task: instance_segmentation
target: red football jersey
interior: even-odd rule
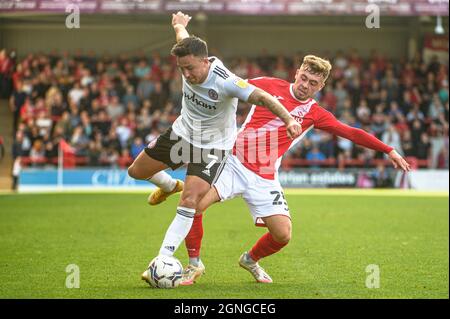
[[[293,94],[293,84],[281,79],[264,77],[247,80],[248,82],[262,89],[275,97],[302,126],[302,133],[295,141],[288,138],[284,122],[265,107],[253,105],[247,117],[238,134],[232,153],[237,156],[246,168],[267,179],[275,179],[283,156],[290,148],[301,140],[311,128],[320,129],[341,137],[349,139],[355,143],[381,152],[388,153],[393,149],[379,140],[375,137],[360,129],[351,127],[337,120],[333,114],[319,106],[313,98],[303,101],[298,100]]]

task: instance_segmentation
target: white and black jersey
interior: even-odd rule
[[[177,118],[172,127],[174,132],[196,147],[205,149],[231,150],[235,141],[237,131],[236,126],[236,114],[238,99],[246,102],[251,93],[255,90],[254,86],[248,83],[229,71],[217,57],[209,57],[211,63],[208,75],[206,79],[203,83],[195,85],[188,83],[183,75],[183,93],[181,115]]]

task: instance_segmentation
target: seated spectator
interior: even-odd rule
[[[33,166],[40,166],[46,161],[45,154],[45,148],[43,147],[42,140],[38,139],[34,141],[30,151],[30,155],[29,156],[33,164]]]
[[[375,137],[381,138],[381,136],[386,129],[387,125],[386,124],[386,119],[385,115],[381,112],[376,112],[372,117],[371,131],[377,136]]]
[[[131,157],[134,159],[138,156],[145,147],[145,146],[141,137],[137,136],[136,138],[135,136],[133,143],[131,144],[130,153]]]
[[[151,102],[152,106],[152,111],[154,112],[158,110],[160,111],[164,111],[164,108],[169,96],[167,92],[163,91],[162,85],[159,81],[154,83],[154,89],[150,95],[149,98]]]
[[[356,110],[356,115],[358,120],[365,125],[370,124],[371,118],[371,111],[367,104],[367,101],[363,99],[363,100],[360,101],[359,105]]]
[[[411,122],[417,119],[418,120],[423,121],[425,117],[423,113],[421,112],[419,104],[415,103],[410,111],[408,112],[407,117],[408,122]]]
[[[98,166],[100,165],[100,161],[101,149],[102,149],[101,144],[92,140],[89,142],[88,151],[87,149],[88,165],[91,166]]]
[[[41,111],[37,114],[36,121],[36,125],[38,128],[40,135],[42,135],[42,136],[50,132],[53,122],[51,118],[49,117],[45,111]]]
[[[429,127],[430,141],[431,146],[430,151],[430,168],[436,169],[439,168],[439,160],[441,156],[445,154],[445,139],[446,141],[445,132],[445,123],[444,125],[437,120],[432,122],[431,122]],[[445,168],[444,166],[440,168]]]
[[[417,149],[417,147],[420,141],[422,133],[426,131],[425,130],[423,123],[420,120],[416,119],[411,124],[411,130],[410,128],[412,142],[415,149]]]
[[[128,167],[133,161],[133,159],[130,154],[128,149],[123,149],[117,162],[119,166],[119,167],[124,168]]]
[[[102,140],[102,146],[104,147],[108,147],[111,149],[113,149],[119,152],[122,148],[121,143],[118,136],[116,129],[113,127],[112,127],[108,135],[103,139]]]
[[[146,60],[142,59],[139,63],[135,68],[134,70],[134,74],[137,78],[141,79],[151,75],[150,70],[151,72],[151,69]]]
[[[62,94],[58,91],[57,93],[48,98],[47,103],[47,105],[50,105],[50,112],[51,116],[56,118],[59,119],[62,115],[68,108],[67,104],[64,102]]]
[[[374,183],[374,187],[377,188],[383,188],[392,187],[393,183],[392,179],[389,174],[386,170],[385,166],[383,164],[379,164],[373,174],[372,177]]]
[[[422,132],[424,133],[421,133],[420,139],[416,147],[417,147],[417,157],[420,159],[428,159],[430,155],[430,151],[431,145],[428,134],[426,132]]]
[[[403,133],[402,144],[402,148],[404,157],[407,157],[416,156],[416,152],[414,146],[411,136],[411,132],[408,130],[407,130]]]
[[[321,161],[322,161],[326,159],[325,155],[320,151],[319,147],[315,144],[313,144],[313,146],[311,150],[306,154],[306,159],[313,162],[310,166],[310,167],[314,168],[318,168],[321,166],[316,162]]]
[[[79,105],[79,102],[83,96],[83,90],[79,82],[75,82],[74,85],[74,87],[69,91],[68,95],[69,99],[73,101],[76,105]]]
[[[92,123],[93,127],[93,129],[98,131],[104,136],[108,134],[110,130],[111,126],[111,121],[108,117],[106,111],[102,110],[98,113],[98,116],[94,122]]]
[[[128,106],[129,103],[132,103],[136,108],[139,104],[139,100],[138,97],[134,92],[134,88],[132,85],[128,85],[126,89],[126,93],[123,97],[122,100],[122,104]]]
[[[120,103],[119,98],[118,96],[113,96],[108,104],[106,108],[107,113],[109,118],[113,121],[117,120],[120,117],[125,114],[125,109],[123,105]]]
[[[444,107],[438,95],[439,94],[433,94],[432,100],[431,101],[429,105],[429,109],[428,116],[426,116],[432,120],[438,119],[439,115],[442,113],[444,113]]]
[[[137,88],[137,95],[140,101],[142,101],[150,98],[151,95],[154,90],[155,86],[152,80],[150,75],[148,75],[140,80],[138,85]]]
[[[126,118],[122,118],[119,125],[117,126],[116,131],[119,141],[120,141],[121,149],[127,148],[127,145],[130,138],[132,134],[132,131]]]
[[[149,113],[149,110],[146,108],[142,108],[138,116],[137,117],[137,134],[144,136],[149,133],[151,128],[152,122],[152,118]]]
[[[113,148],[113,147],[109,147],[107,148],[102,150],[100,154],[100,159],[99,159],[103,166],[107,166],[111,167],[116,168],[118,167],[119,155],[119,151]]]
[[[58,153],[58,146],[56,142],[53,139],[50,134],[50,132],[47,132],[43,137],[42,142],[44,146],[45,150],[45,155],[46,159],[50,160],[50,163],[52,159],[57,157]]]
[[[389,122],[387,129],[383,132],[381,140],[386,144],[394,148],[399,154],[403,156],[404,154],[402,148],[401,138],[395,127],[395,126],[390,123]],[[384,154],[385,158],[388,159],[388,155]]]
[[[160,132],[164,132],[165,131],[169,128],[171,127],[172,123],[170,119],[170,115],[168,112],[164,111],[159,118],[158,121],[157,127]]]
[[[85,134],[82,126],[77,126],[74,130],[71,138],[70,141],[71,146],[75,149],[75,154],[78,156],[86,156],[87,154],[87,150],[89,143],[89,139]]]

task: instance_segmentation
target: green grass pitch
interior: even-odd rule
[[[279,253],[262,260],[261,264],[274,279],[274,285],[257,284],[249,273],[239,267],[237,261],[242,252],[249,249],[266,230],[254,226],[243,199],[237,199],[210,207],[204,218],[204,236],[202,254],[207,273],[193,286],[168,290],[151,288],[140,279],[140,274],[158,251],[165,232],[175,213],[178,196],[173,196],[159,206],[151,207],[146,204],[146,194],[140,193],[81,193],[0,195],[0,298],[256,298],[449,298],[449,215],[448,196],[387,195],[372,196],[369,192],[358,196],[351,192],[334,193],[324,190],[314,193],[300,190],[287,195],[293,222],[293,234],[291,243]],[[80,288],[66,289],[66,266],[76,264],[80,270]],[[366,288],[367,265],[378,265],[380,272],[380,288]],[[187,255],[183,244],[176,254],[184,265],[187,260]]]

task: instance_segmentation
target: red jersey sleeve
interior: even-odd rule
[[[273,91],[280,86],[288,82],[285,81],[277,78],[269,77],[258,77],[256,78],[248,79],[247,82],[255,86],[264,90],[269,90],[271,94],[275,94],[277,93]]]
[[[333,114],[317,105],[317,116],[314,123],[314,127],[328,132],[335,135],[345,138],[359,145],[378,151],[382,152],[387,154],[393,150],[393,148],[387,145],[372,135],[361,129],[355,128],[347,125],[337,120]]]

